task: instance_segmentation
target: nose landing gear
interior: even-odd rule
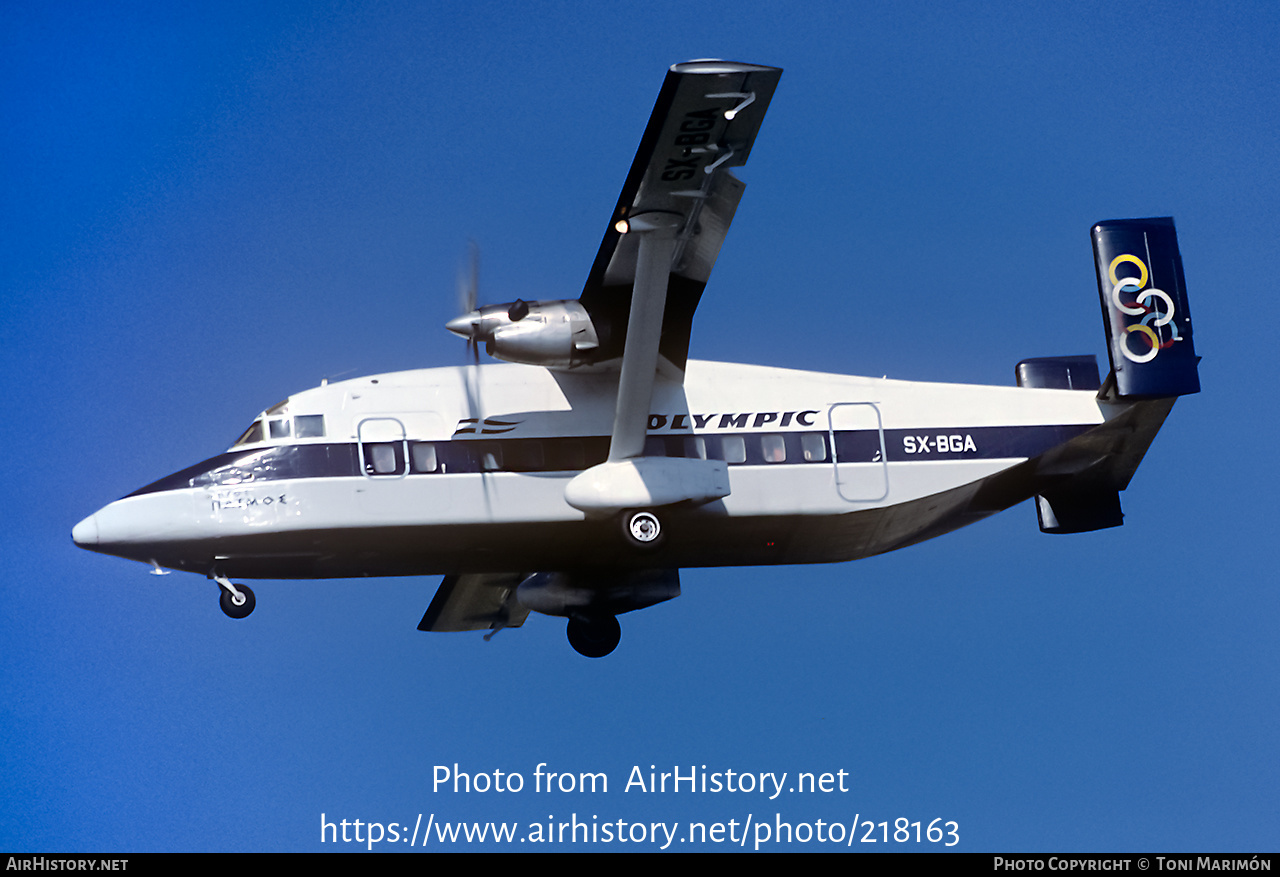
[[[220,607],[225,614],[234,619],[242,619],[252,613],[256,605],[256,599],[252,590],[248,586],[233,584],[225,576],[212,576],[221,589]]]

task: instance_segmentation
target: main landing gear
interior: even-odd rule
[[[633,510],[622,513],[622,531],[624,539],[634,548],[645,550],[658,549],[665,540],[665,533],[660,520],[655,512],[648,510]]]
[[[252,613],[256,605],[256,599],[253,591],[245,585],[236,585],[223,576],[212,576],[221,589],[220,604],[222,611],[228,616],[235,619],[242,619]]]
[[[618,645],[621,635],[620,625],[616,617],[612,615],[603,616],[576,616],[570,618],[567,628],[567,636],[572,647],[581,655],[593,658],[603,657],[611,653]]]
[[[673,593],[666,593],[648,601],[636,603],[634,596],[630,600],[618,598],[589,601],[590,608],[579,609],[576,614],[570,614],[567,626],[567,637],[572,647],[582,656],[594,658],[603,657],[613,652],[621,640],[621,627],[614,612],[637,608],[679,595],[678,579]],[[665,543],[666,531],[657,513],[649,509],[630,509],[615,518],[620,534],[629,547],[640,552],[650,552],[659,549]]]

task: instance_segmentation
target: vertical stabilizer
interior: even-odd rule
[[[1120,397],[1167,397],[1196,393],[1200,390],[1183,269],[1172,218],[1158,218],[1102,221],[1093,227],[1092,236],[1100,297],[1108,336],[1108,349],[1117,392]]]

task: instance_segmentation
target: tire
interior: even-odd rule
[[[632,510],[622,514],[622,534],[627,543],[634,548],[647,551],[655,550],[665,542],[665,530],[656,513],[649,510]]]
[[[252,613],[256,605],[256,599],[253,591],[247,586],[240,584],[235,587],[244,595],[245,599],[242,605],[236,605],[230,592],[224,589],[221,590],[220,603],[223,612],[228,616],[234,619],[242,619]]]
[[[621,633],[620,625],[615,616],[609,615],[590,619],[572,618],[568,621],[567,634],[571,646],[581,655],[592,658],[604,657],[614,651],[620,641]]]

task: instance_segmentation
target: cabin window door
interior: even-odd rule
[[[863,503],[877,502],[888,498],[886,454],[882,419],[877,404],[869,402],[833,404],[829,410],[829,433],[837,492],[845,501]]]
[[[359,425],[359,436],[362,468],[366,476],[375,478],[402,477],[406,472],[405,433],[403,424],[396,418],[380,417],[363,419]]]

